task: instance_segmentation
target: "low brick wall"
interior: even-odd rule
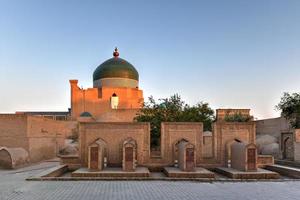
[[[259,168],[263,168],[268,165],[274,165],[274,157],[271,155],[258,155],[257,162],[257,164]]]
[[[72,171],[79,169],[81,166],[80,159],[79,161],[79,156],[77,155],[59,155],[59,156],[61,160],[61,164],[67,165],[69,170]]]

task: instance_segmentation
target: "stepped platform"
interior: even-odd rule
[[[199,167],[195,168],[195,171],[189,172],[183,171],[178,168],[174,167],[164,167],[164,172],[168,177],[177,178],[206,178],[213,179],[215,178],[215,174],[212,172],[204,168]]]
[[[258,170],[256,171],[250,171],[246,172],[231,168],[219,167],[220,168],[215,168],[215,171],[228,177],[234,179],[279,179],[280,177],[280,175],[278,173],[264,169],[258,168]]]
[[[275,164],[286,166],[294,167],[296,168],[300,168],[300,162],[288,160],[275,160]]]
[[[269,165],[265,167],[266,169],[271,170],[280,174],[286,176],[294,178],[300,179],[300,168],[293,167],[280,165],[276,164],[274,165]]]
[[[89,169],[85,168],[81,168],[73,172],[72,172],[71,176],[74,177],[122,177],[126,178],[131,177],[149,177],[150,175],[148,168],[144,167],[137,167],[135,171],[129,172],[123,171],[122,168],[105,168],[104,170],[100,171],[90,171]]]

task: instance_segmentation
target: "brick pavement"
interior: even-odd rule
[[[41,199],[45,200],[50,199],[70,199],[74,200],[105,199],[139,199],[153,199],[157,200],[172,199],[184,200],[188,199],[223,200],[233,200],[237,199],[250,200],[265,200],[269,199],[276,200],[299,200],[300,194],[300,182],[255,182],[221,183],[204,183],[196,182],[164,181],[25,181],[24,179],[29,176],[40,171],[48,165],[40,166],[30,168],[21,172],[0,170],[0,199],[11,199],[30,200]]]

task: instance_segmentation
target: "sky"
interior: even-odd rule
[[[158,99],[177,93],[190,105],[201,101],[208,102],[213,109],[222,108],[250,108],[253,116],[258,119],[277,117],[281,114],[274,109],[284,92],[300,92],[300,0],[229,0],[185,1],[147,0],[129,1],[124,0],[104,1],[46,0],[40,1],[24,0],[0,0],[0,113],[20,111],[66,111],[70,106],[70,79],[78,79],[80,87],[92,87],[92,75],[97,66],[111,57],[113,50],[117,45],[121,57],[133,64],[140,74],[140,87],[144,92],[145,99],[151,95]]]

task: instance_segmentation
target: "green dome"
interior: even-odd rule
[[[116,49],[114,53],[114,57],[104,62],[95,69],[93,76],[93,81],[105,78],[123,78],[132,79],[138,81],[139,79],[139,75],[137,71],[132,64],[123,59],[118,57],[120,55],[119,54]]]
[[[92,115],[88,112],[84,112],[80,114],[80,117],[92,117]]]

